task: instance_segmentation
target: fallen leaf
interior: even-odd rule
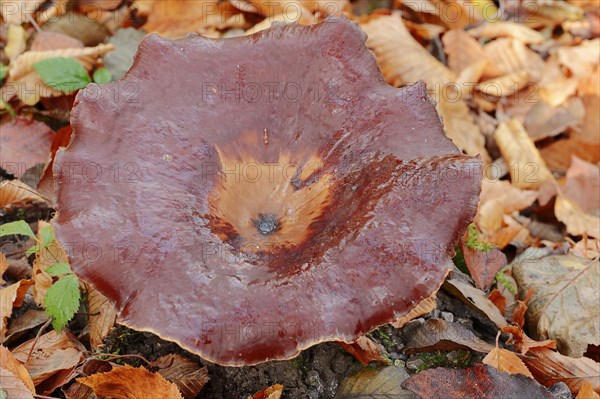
[[[152,366],[159,367],[158,373],[171,382],[175,383],[185,399],[195,399],[204,386],[209,380],[207,368],[202,366],[195,362],[177,354],[169,354],[159,358],[152,363]]]
[[[375,360],[375,362],[388,363],[382,356],[385,350],[369,338],[365,336],[362,336],[352,343],[348,344],[349,343],[340,342],[337,344],[350,354],[363,365],[367,365]]]
[[[571,160],[571,165],[567,171],[565,184],[563,188],[564,195],[578,205],[582,211],[596,215],[600,215],[600,169],[598,166],[580,159],[574,155]]]
[[[466,241],[467,234],[458,242],[467,267],[477,287],[485,291],[489,289],[493,283],[496,274],[507,262],[506,256],[497,248],[492,248],[486,251],[469,247]]]
[[[493,136],[507,164],[509,165],[512,184],[520,188],[538,188],[543,181],[555,181],[543,160],[540,154],[520,122],[514,119],[507,122],[501,122]]]
[[[556,399],[549,391],[532,379],[520,374],[509,374],[498,370],[491,366],[483,364],[477,364],[470,368],[458,369],[437,368],[425,370],[407,379],[402,386],[423,398],[450,399],[462,398],[467,399],[527,398],[546,399]]]
[[[409,354],[424,352],[432,352],[440,350],[448,351],[467,348],[479,352],[487,353],[494,349],[494,346],[480,339],[471,331],[464,326],[458,323],[450,323],[440,319],[429,319],[414,331],[406,345],[405,352]]]
[[[523,359],[523,361],[531,372],[537,381],[548,387],[553,385],[558,382],[564,382],[571,390],[572,394],[577,394],[585,382],[592,385],[594,391],[600,391],[600,364],[586,357],[574,358],[566,356],[547,348],[532,348]]]
[[[142,367],[136,368],[126,365],[122,367],[115,368],[109,372],[103,373],[98,373],[87,377],[77,378],[77,381],[88,386],[93,389],[94,393],[99,396],[107,396],[116,399],[139,399],[158,398],[183,399],[177,385],[168,381],[158,373],[153,373]]]
[[[54,178],[53,169],[55,156],[58,149],[67,146],[70,142],[72,134],[72,129],[70,125],[62,128],[57,131],[51,146],[50,153],[50,159],[43,171],[42,176],[38,183],[37,188],[38,192],[45,197],[50,204],[54,206],[56,194],[54,187]]]
[[[490,292],[488,298],[499,310],[501,314],[505,313],[507,303],[507,299],[503,296],[500,290],[496,289],[495,289]]]
[[[579,77],[583,77],[592,73],[597,66],[600,58],[600,39],[596,39],[592,40],[585,40],[576,46],[569,47],[565,45],[557,50],[557,57],[560,63],[566,67],[575,75]]]
[[[71,372],[83,358],[83,354],[86,350],[84,346],[71,334],[63,331],[61,332],[51,331],[36,339],[32,339],[20,345],[11,351],[15,358],[24,364],[38,390],[50,393],[55,389],[68,381],[67,378]],[[32,346],[35,347],[29,356]],[[48,380],[49,384],[41,385]]]
[[[525,70],[513,72],[481,82],[476,87],[479,91],[490,96],[499,97],[506,97],[512,95],[526,86],[529,82],[529,73]]]
[[[381,398],[392,399],[411,399],[415,396],[409,391],[402,389],[401,383],[406,380],[409,376],[405,368],[391,366],[378,368],[365,368],[344,380],[340,385],[336,393],[335,399],[377,399]]]
[[[469,34],[477,38],[492,39],[503,37],[507,37],[515,39],[524,44],[537,44],[542,43],[545,39],[543,34],[530,28],[525,25],[510,21],[496,21],[484,23],[473,29],[468,30],[468,34]]]
[[[103,343],[104,338],[107,336],[114,325],[116,320],[116,310],[113,304],[97,290],[90,285],[86,284],[85,286],[87,290],[88,311],[90,315],[88,321],[89,325],[90,343],[92,349],[98,349]]]
[[[529,111],[525,117],[524,121],[524,125],[530,137],[535,141],[554,136],[564,132],[569,128],[578,125],[583,119],[585,112],[584,105],[581,99],[576,97],[571,97],[564,104],[556,106],[551,106],[543,100],[538,101]]]
[[[394,321],[389,324],[398,329],[402,328],[405,324],[414,319],[421,316],[426,314],[432,311],[436,308],[437,304],[436,296],[439,289],[433,292],[431,296],[428,297],[423,300],[407,314],[394,320]]]
[[[12,24],[8,26],[7,41],[4,51],[6,55],[10,61],[14,60],[15,58],[26,50],[27,46],[27,35],[25,29],[20,25],[12,25]]]
[[[497,246],[501,249],[504,248],[504,244],[492,238],[497,235],[500,230],[509,228],[504,221],[504,217],[511,214],[515,211],[519,211],[529,207],[534,203],[537,197],[537,192],[523,190],[512,185],[507,181],[484,179],[482,183],[482,189],[478,211],[475,218],[476,225],[482,232],[485,240]]]
[[[496,326],[501,327],[508,325],[505,319],[498,309],[487,297],[484,292],[468,284],[455,279],[447,280],[444,285],[448,291],[479,312],[491,320]]]
[[[487,61],[487,58],[480,43],[462,29],[452,29],[445,33],[442,39],[444,46],[444,50],[448,57],[448,64],[451,70],[457,75],[458,75],[468,67],[481,61]]]
[[[0,344],[0,373],[7,371],[12,373],[19,378],[19,379],[29,390],[31,394],[35,394],[35,387],[33,382],[26,368],[17,360],[14,357],[8,349]],[[11,398],[10,396],[7,398]]]
[[[566,197],[560,192],[555,203],[555,215],[557,219],[565,224],[568,233],[575,236],[586,235],[596,238],[600,238],[600,217],[592,214],[586,213],[573,201]]]
[[[510,333],[512,336],[512,340],[511,342],[520,353],[524,356],[531,348],[543,348],[556,349],[556,342],[552,340],[536,341],[528,337],[524,332],[520,326],[513,325],[501,327],[501,331],[505,333]]]
[[[0,366],[0,393],[2,396],[2,398],[13,399],[33,399],[34,397],[32,393],[19,377],[13,373]]]
[[[470,155],[480,154],[485,162],[491,161],[484,144],[485,140],[469,111],[466,101],[462,96],[462,88],[456,88],[457,78],[455,74],[435,58],[416,41],[412,37],[398,14],[371,19],[360,27],[368,34],[367,45],[374,53],[384,76],[391,85],[396,86],[421,80],[425,81],[429,90],[434,93],[434,97],[437,102],[437,109],[444,122],[446,135],[453,140],[456,145]]]
[[[18,308],[22,305],[25,295],[32,283],[30,280],[21,280],[7,287],[0,288],[0,342],[4,342],[7,332],[7,322],[11,315],[14,308]]]
[[[279,384],[275,384],[258,392],[253,395],[249,396],[248,399],[280,399],[282,394],[283,389],[283,385]]]
[[[31,17],[41,5],[38,0],[24,0],[17,2],[10,0],[0,0],[0,13],[7,24],[18,25],[29,22],[28,17]]]
[[[0,167],[17,178],[24,176],[26,171],[38,164],[45,164],[49,156],[51,144],[55,133],[44,123],[37,121],[18,117],[8,123],[2,123],[1,128],[2,133],[0,136],[0,156],[1,162]]]
[[[0,208],[5,209],[16,207],[22,207],[29,203],[44,203],[45,201],[38,193],[20,180],[6,180],[0,183]]]
[[[600,399],[600,395],[593,390],[593,385],[588,382],[584,382],[581,387],[575,399]]]
[[[486,73],[490,78],[521,71],[526,70],[534,83],[540,78],[544,65],[544,61],[538,54],[531,50],[522,41],[511,38],[500,38],[487,44],[483,48],[484,52],[490,61],[490,67]]]
[[[506,372],[510,374],[521,374],[531,378],[533,378],[531,373],[519,357],[514,353],[505,349],[496,347],[491,351],[488,354],[482,361],[485,364],[487,364],[495,368],[500,371]]]
[[[11,319],[8,325],[6,338],[4,342],[8,344],[12,341],[17,339],[34,328],[43,324],[50,318],[43,310],[28,309],[23,314],[18,317]]]
[[[113,36],[108,39],[108,43],[112,44],[116,47],[115,51],[110,52],[103,57],[103,63],[105,67],[111,74],[114,80],[121,78],[129,69],[133,63],[133,58],[137,51],[139,44],[146,33],[132,28],[126,28],[122,29],[118,29]]]
[[[70,48],[83,48],[84,46],[82,42],[77,39],[59,32],[46,31],[36,32],[30,47],[29,50],[34,51],[45,51]]]
[[[535,339],[552,339],[557,341],[559,350],[569,356],[576,357],[583,356],[589,344],[600,345],[600,309],[598,305],[600,298],[598,287],[600,283],[600,260],[589,260],[568,255],[554,255],[535,260],[525,260],[513,265],[513,275],[517,281],[522,294],[532,288],[534,293],[528,305],[527,318],[529,329]]]

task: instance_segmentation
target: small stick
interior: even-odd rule
[[[28,354],[28,355],[27,359],[25,363],[28,363],[35,347],[43,331],[44,330],[48,327],[52,320],[52,318],[49,318],[40,329],[39,329],[37,334]]]

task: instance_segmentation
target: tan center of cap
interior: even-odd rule
[[[312,156],[296,161],[288,154],[281,154],[276,162],[265,163],[250,157],[246,159],[234,159],[226,156],[223,151],[217,148],[221,165],[221,176],[209,197],[211,228],[223,241],[235,241],[242,251],[247,253],[270,252],[277,250],[296,247],[311,236],[310,224],[319,218],[330,201],[330,174],[321,174],[323,163],[320,157]]]

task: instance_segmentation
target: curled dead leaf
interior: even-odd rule
[[[33,382],[27,370],[11,353],[6,347],[0,345],[0,373],[4,373],[6,371],[13,373],[29,390],[31,394],[35,394],[35,387]],[[8,398],[12,398],[9,395]]]
[[[13,309],[21,306],[24,300],[26,292],[33,283],[31,280],[21,280],[7,287],[0,288],[0,342],[4,342],[7,332],[7,323],[12,313]]]
[[[363,365],[367,365],[375,360],[375,362],[388,363],[382,356],[385,350],[379,345],[369,338],[365,336],[362,336],[354,342],[349,344],[341,342],[338,343],[340,347],[350,354]]]
[[[175,383],[185,399],[195,399],[204,386],[209,380],[207,368],[202,366],[195,362],[180,355],[174,354],[170,354],[161,357],[153,362],[151,366],[159,367],[158,373],[171,382]]]
[[[283,389],[283,385],[279,384],[275,384],[260,391],[253,395],[248,397],[248,399],[280,399],[282,394]]]
[[[46,201],[37,192],[26,184],[19,180],[6,180],[0,183],[0,208],[4,209],[14,207],[21,207],[28,203],[36,202],[39,203],[43,203]]]
[[[506,372],[510,374],[521,374],[531,378],[533,378],[531,373],[520,358],[515,353],[505,349],[496,347],[491,351],[488,354],[482,361],[485,364],[492,366],[500,371]]]
[[[105,396],[117,399],[139,399],[158,398],[183,399],[183,398],[176,384],[168,381],[158,373],[153,373],[142,367],[137,368],[127,365],[116,368],[106,373],[99,373],[86,377],[78,378],[77,381],[93,389],[94,393],[99,396]]]
[[[446,350],[448,351],[467,348],[480,352],[487,353],[494,349],[494,346],[482,340],[476,336],[469,329],[458,323],[449,323],[440,319],[429,319],[414,331],[407,344],[405,350],[409,354],[423,352],[431,352],[441,350]]]

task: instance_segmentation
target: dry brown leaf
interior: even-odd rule
[[[2,366],[0,366],[0,392],[3,398],[14,399],[33,399],[34,397],[30,390],[23,382],[20,378],[13,373],[7,370]]]
[[[32,394],[35,394],[35,387],[33,382],[26,368],[17,360],[14,357],[8,349],[0,344],[0,368],[8,371],[12,373],[19,378]]]
[[[73,337],[70,333],[52,331],[43,335],[36,340],[35,338],[24,343],[11,351],[14,357],[24,364],[37,388],[38,392],[44,392],[49,393],[69,380],[69,375],[76,366],[83,358],[83,354],[86,350],[84,346]],[[32,346],[34,346],[33,351],[29,357]]]
[[[307,10],[301,11],[292,15],[287,15],[279,14],[271,16],[265,19],[246,31],[244,35],[250,35],[263,30],[270,28],[274,22],[297,23],[304,25],[312,24],[317,22],[313,15]]]
[[[209,27],[214,27],[220,29],[227,27],[242,26],[244,19],[239,10],[227,2],[221,2],[213,0],[163,0],[152,2],[150,7],[147,21],[142,27],[145,31],[157,33],[165,37],[172,39],[181,38],[192,32],[199,33],[203,33]]]
[[[578,79],[567,76],[557,60],[552,56],[546,63],[542,73],[542,75],[538,83],[539,89],[539,98],[548,104],[553,107],[558,106],[565,102],[569,97],[575,94],[578,86]]]
[[[482,291],[466,283],[455,279],[445,281],[444,285],[448,291],[468,305],[481,313],[491,320],[496,326],[501,327],[508,325],[504,317],[497,308],[487,297]]]
[[[499,289],[495,289],[490,292],[488,298],[499,310],[502,314],[504,314],[506,309],[507,304],[507,300]]]
[[[575,97],[570,97],[563,105],[552,106],[541,99],[533,105],[524,118],[524,125],[530,137],[536,141],[557,135],[564,132],[570,127],[574,127],[581,123],[585,115],[585,109],[583,101],[579,98]]]
[[[350,354],[363,365],[367,365],[375,360],[375,362],[388,363],[381,355],[386,351],[381,346],[377,344],[369,338],[365,336],[362,336],[352,343],[339,342],[338,345],[343,349]]]
[[[6,180],[0,183],[0,208],[4,209],[14,207],[20,207],[27,203],[34,202],[43,203],[46,201],[37,192],[26,184],[19,180]]]
[[[592,384],[586,381],[582,384],[578,394],[577,395],[575,399],[600,399],[600,395],[593,390],[593,388]]]
[[[276,2],[268,0],[248,0],[254,7],[257,13],[266,16],[283,15],[289,17],[285,22],[291,22],[290,18],[293,19],[295,14],[299,14],[304,9],[310,12],[319,13],[325,16],[330,15],[341,15],[342,11],[349,2],[345,0],[335,0],[331,1],[327,0],[283,0]]]
[[[557,50],[557,58],[560,63],[568,68],[575,75],[580,78],[585,77],[592,73],[597,69],[600,58],[600,37],[599,39],[587,40],[576,46],[571,47],[563,46]]]
[[[573,201],[566,197],[560,192],[556,199],[555,206],[555,215],[557,219],[565,224],[569,234],[576,236],[587,234],[586,235],[591,237],[600,238],[600,217],[592,214],[586,213]]]
[[[8,30],[7,39],[7,43],[4,49],[6,55],[10,61],[14,60],[15,58],[26,50],[27,46],[27,35],[25,29],[20,25],[9,25]]]
[[[116,399],[139,399],[158,398],[183,399],[182,395],[175,384],[168,381],[158,373],[153,373],[142,367],[136,368],[126,365],[122,367],[115,368],[109,372],[103,373],[98,373],[90,376],[76,379],[77,381],[88,386],[93,389],[95,394],[99,396],[106,396]]]
[[[520,122],[514,119],[509,121],[500,123],[494,135],[495,140],[505,160],[508,165],[512,184],[520,188],[538,188],[542,182],[547,181],[553,182],[554,178],[548,169],[538,150]]]
[[[31,17],[36,11],[41,4],[38,0],[22,0],[18,1],[10,0],[0,0],[0,13],[7,24],[21,25],[21,24],[29,22],[28,16]]]
[[[47,31],[40,31],[34,36],[29,50],[34,51],[46,51],[59,49],[76,48],[81,48],[85,47],[81,41],[75,38],[59,32]]]
[[[479,91],[490,96],[499,97],[504,97],[512,95],[527,85],[529,81],[529,72],[522,70],[487,80],[478,84],[476,87]]]
[[[485,291],[489,289],[493,283],[496,274],[507,262],[506,256],[497,248],[493,248],[487,251],[471,248],[466,244],[468,237],[468,232],[464,237],[458,242],[465,261],[465,263],[476,286]]]
[[[469,34],[477,38],[492,39],[503,37],[509,37],[520,41],[525,44],[538,44],[544,42],[544,35],[522,24],[510,21],[494,21],[492,22],[488,22],[468,31]]]
[[[520,353],[524,356],[531,348],[541,348],[556,349],[556,342],[552,340],[536,341],[528,337],[524,332],[520,326],[513,325],[501,327],[501,331],[505,333],[510,333],[512,336],[511,342]]]
[[[571,165],[567,171],[565,184],[563,188],[564,195],[574,202],[585,212],[597,215],[600,215],[600,168],[596,165],[586,162],[575,156],[571,158]]]
[[[282,394],[283,389],[283,385],[279,384],[275,384],[258,392],[253,395],[248,397],[248,399],[280,399]]]
[[[368,34],[367,45],[374,53],[384,76],[390,85],[397,86],[424,80],[429,90],[434,93],[434,97],[437,102],[437,109],[444,122],[446,135],[453,140],[456,145],[470,155],[480,154],[485,163],[491,160],[484,145],[486,141],[469,111],[462,88],[456,86],[457,78],[455,74],[443,64],[436,59],[412,37],[398,14],[369,19],[367,23],[361,24],[361,28]]]
[[[529,329],[535,339],[552,339],[557,341],[559,350],[569,356],[576,357],[583,356],[589,344],[600,345],[600,309],[598,305],[600,298],[598,287],[600,283],[600,261],[583,259],[567,255],[557,255],[534,260],[527,260],[513,265],[513,274],[518,283],[521,294],[530,289],[534,290],[533,296],[528,305],[527,318]]]
[[[14,308],[18,308],[22,305],[25,295],[29,288],[32,284],[32,280],[21,280],[7,287],[0,288],[0,342],[4,342],[7,331],[7,322],[11,315]]]
[[[103,344],[103,340],[108,334],[114,325],[116,320],[116,310],[112,303],[108,301],[108,299],[90,285],[86,284],[89,316],[90,344],[92,349],[96,349]]]
[[[537,197],[537,192],[522,190],[512,185],[507,181],[495,180],[491,181],[484,178],[482,185],[479,207],[475,219],[476,224],[486,237],[490,237],[494,235],[503,228],[505,215],[509,215],[513,212],[522,210],[532,205]],[[503,248],[498,241],[489,240],[490,242]]]
[[[442,39],[444,46],[444,51],[446,52],[448,59],[448,65],[453,72],[458,75],[466,68],[487,58],[480,43],[468,34],[463,29],[454,29],[445,33]]]
[[[600,139],[595,139],[581,138],[585,133],[580,134],[577,130],[573,130],[568,138],[563,138],[547,145],[540,149],[540,153],[547,164],[551,169],[556,171],[565,172],[570,165],[571,156],[576,156],[584,160],[592,163],[596,163],[600,162]],[[592,134],[600,136],[600,128]],[[600,116],[598,112],[594,111],[596,117]],[[588,122],[586,117],[584,123]],[[586,126],[593,126],[591,123]],[[586,115],[590,113],[586,110]]]
[[[547,348],[532,348],[523,359],[523,361],[531,372],[537,381],[546,386],[550,386],[558,382],[563,382],[571,389],[572,393],[576,394],[581,390],[582,386],[586,382],[592,385],[594,391],[600,391],[600,364],[591,359],[586,357],[574,358],[566,356]]]
[[[521,41],[510,38],[500,38],[489,43],[484,46],[484,52],[490,61],[490,67],[485,75],[492,77],[517,72],[524,70],[528,72],[530,77],[531,81],[535,82],[540,78],[544,65],[543,59],[536,53],[528,48]]]
[[[32,279],[34,283],[33,291],[32,291],[35,302],[41,307],[43,304],[43,300],[48,290],[53,282],[52,276],[44,271],[48,268],[57,263],[69,263],[65,250],[55,241],[44,248],[36,252],[35,259],[33,265]],[[38,240],[42,241],[41,234],[42,229],[48,227],[52,228],[50,223],[43,221],[38,221]]]
[[[432,311],[436,308],[437,304],[436,296],[438,289],[432,295],[427,298],[423,300],[406,315],[395,319],[394,321],[390,323],[394,328],[400,329],[410,321],[416,318],[428,313]]]
[[[520,358],[514,353],[505,349],[496,347],[488,353],[488,355],[481,361],[484,363],[492,366],[501,371],[511,374],[521,374],[533,378],[531,373]]]
[[[8,261],[5,255],[3,255],[5,254],[0,252],[0,285],[4,285],[6,282],[4,281],[2,277],[5,271],[8,269],[9,265]]]
[[[185,399],[195,399],[204,386],[209,380],[207,368],[202,366],[195,362],[180,355],[174,354],[170,354],[161,357],[152,363],[152,365],[159,368],[158,373],[171,382],[175,383],[178,387],[181,393]]]
[[[80,58],[85,57],[99,57],[116,48],[111,44],[100,44],[94,47],[74,48],[43,51],[29,51],[22,54],[11,64],[9,69],[10,81],[15,82],[29,73],[33,71],[33,64],[46,59],[59,57],[72,58],[78,59],[86,69],[91,69],[92,64],[81,62]]]
[[[15,318],[12,318],[9,322],[5,344],[8,344],[12,341],[17,339],[23,335],[30,332],[34,328],[43,324],[48,321],[49,317],[43,310],[28,309],[21,315]]]
[[[450,323],[440,319],[429,319],[415,330],[412,334],[405,348],[406,353],[411,354],[421,352],[432,352],[440,350],[448,351],[467,348],[475,351],[487,353],[494,349],[494,346],[480,339],[464,326],[458,323]]]

